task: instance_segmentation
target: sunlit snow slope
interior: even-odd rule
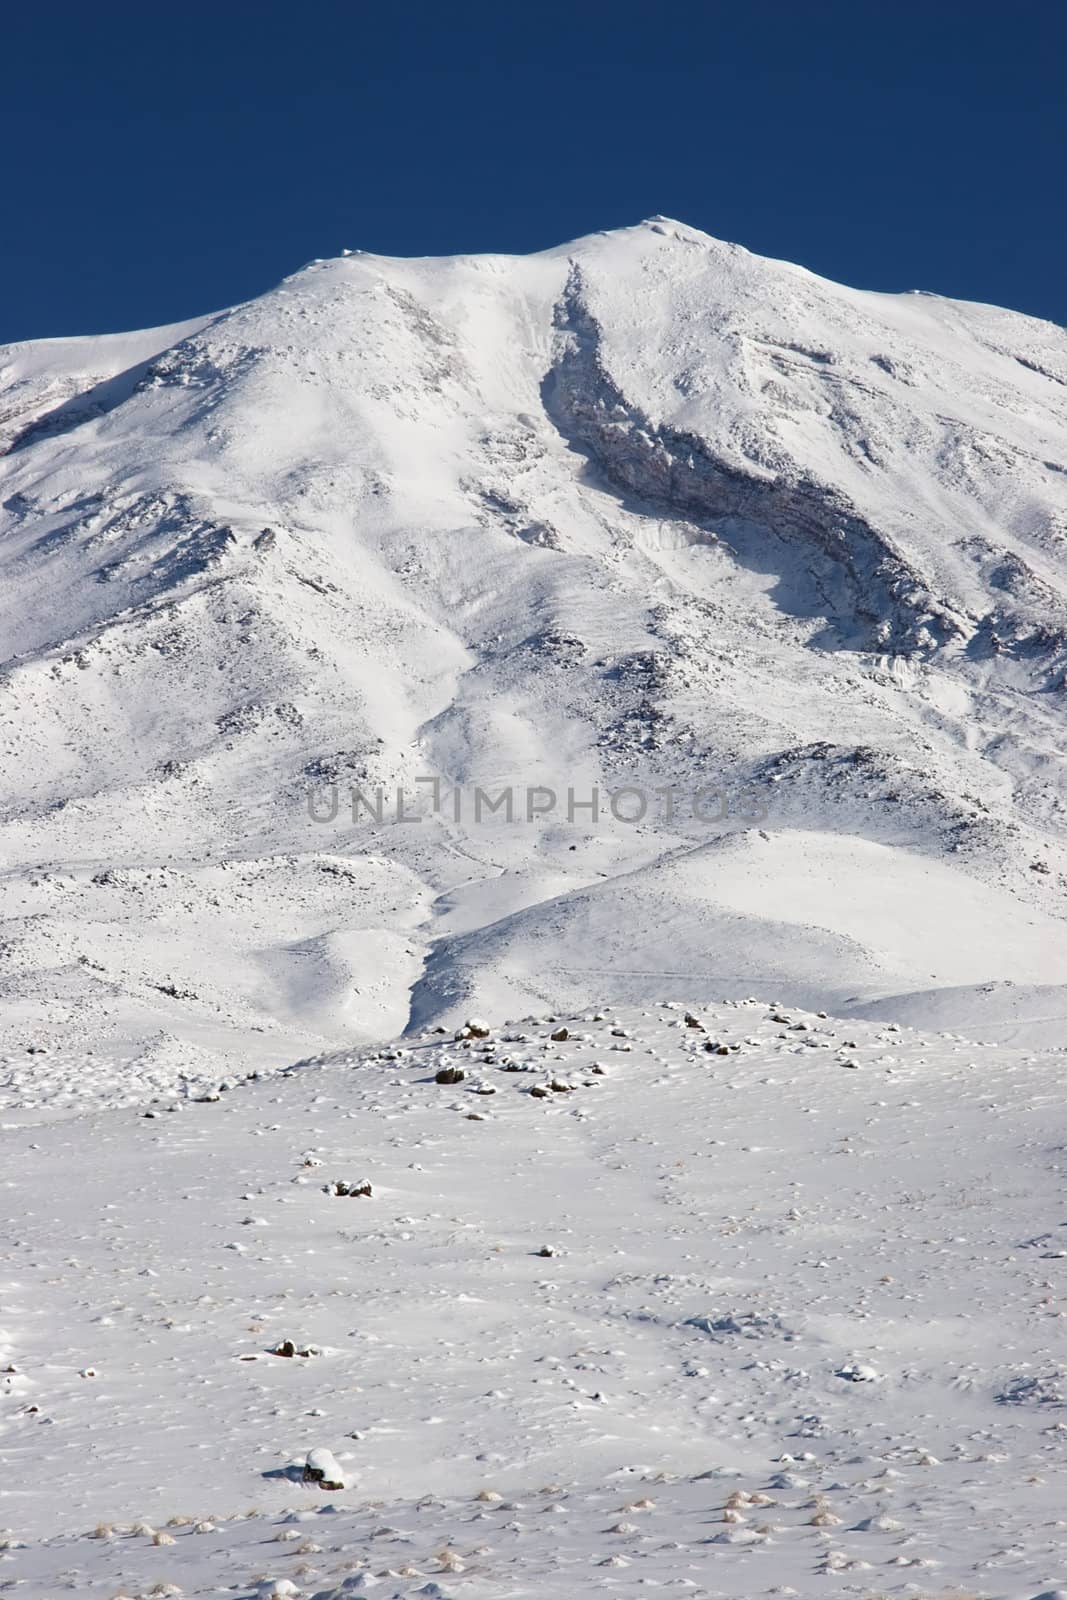
[[[932,297],[859,293],[660,218],[527,258],[386,259],[358,253],[310,265],[258,300],[192,324],[111,338],[43,342],[0,350],[2,697],[2,1095],[31,1108],[209,1081],[454,1018],[477,1004],[501,1015],[601,998],[638,1004],[681,987],[694,1000],[756,993],[952,1026],[980,1005],[983,1027],[1028,1038],[1060,1027],[1066,966],[1063,736],[1067,653],[1067,334],[1008,311]],[[401,787],[423,796],[423,821],[352,819],[348,793]],[[624,787],[674,792],[636,823],[612,817],[606,797]],[[693,815],[698,789],[759,796],[758,812]],[[470,814],[474,787],[515,788],[518,819]],[[522,821],[531,786],[557,791],[557,810]],[[465,787],[432,815],[425,777]],[[598,788],[602,815],[566,810]]]

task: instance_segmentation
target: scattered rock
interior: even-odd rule
[[[298,1596],[300,1592],[296,1585],[289,1580],[283,1579],[266,1580],[259,1584],[257,1591],[257,1600],[290,1600],[294,1597]]]
[[[346,1486],[343,1473],[332,1452],[323,1448],[315,1448],[308,1452],[303,1473],[303,1482],[314,1483],[325,1491],[342,1491]]]
[[[1067,1369],[1039,1375],[1021,1375],[1010,1381],[994,1398],[1000,1405],[1033,1405],[1061,1407],[1067,1404]]]
[[[320,1348],[312,1345],[301,1347],[290,1339],[283,1339],[268,1353],[285,1358],[309,1358],[321,1354]]]
[[[856,1383],[878,1381],[879,1373],[871,1366],[856,1362],[850,1362],[835,1371],[834,1376],[847,1381]]]
[[[684,1326],[704,1333],[717,1340],[732,1338],[758,1339],[766,1337],[776,1337],[792,1341],[795,1337],[775,1313],[739,1312],[735,1313],[709,1313],[692,1317],[686,1320]]]

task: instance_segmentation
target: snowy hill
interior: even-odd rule
[[[127,1090],[263,1067],[488,1004],[507,1012],[601,996],[647,1001],[679,976],[695,998],[769,990],[836,1005],[1001,981],[1058,985],[1066,971],[1063,729],[1067,631],[1067,334],[1010,312],[923,296],[857,293],[658,218],[528,258],[383,259],[358,253],[310,265],[258,300],[197,323],[115,338],[43,342],[0,351],[4,755],[2,988],[11,1097],[51,1100],[118,1060]],[[417,825],[395,822],[397,785],[426,804],[439,777],[442,808]],[[511,787],[519,819],[473,812],[474,790]],[[607,796],[636,786],[648,800],[643,821],[616,820]],[[524,821],[528,789],[556,792],[557,807]],[[348,799],[388,794],[381,823]],[[53,1082],[31,1044],[63,1058]]]
[[[0,350],[0,1117],[8,1233],[0,1253],[0,1586],[39,1600],[57,1595],[557,1600],[678,1590],[705,1600],[764,1595],[1063,1600],[1064,1340],[1061,1090],[1067,1017],[1067,333],[1018,314],[921,295],[861,294],[659,218],[530,257],[391,260],[358,253],[312,264],[257,301],[177,327]]]

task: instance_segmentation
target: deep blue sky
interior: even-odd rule
[[[0,339],[138,327],[197,314],[258,293],[311,258],[357,247],[394,254],[532,250],[659,212],[859,286],[934,291],[1001,303],[1067,323],[1067,7],[1062,0],[734,0],[728,4],[469,0],[278,3],[274,0],[56,1],[4,11],[1,80],[5,138],[0,247]]]

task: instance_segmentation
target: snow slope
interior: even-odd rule
[[[159,1103],[152,1119],[121,1109],[8,1134],[5,1193],[17,1226],[3,1266],[4,1461],[0,1571],[24,1595],[255,1595],[287,1581],[301,1595],[523,1600],[677,1592],[699,1597],[969,1595],[1024,1600],[1062,1586],[1065,1409],[1062,1051],[1029,1052],[745,1001],[699,1008],[692,1027],[680,1003],[563,1018],[535,1017],[459,1043],[429,1033],[395,1049],[332,1056],[205,1103]],[[300,1480],[309,1450],[334,1455],[346,1487],[330,1494]],[[448,1067],[467,1074],[452,1085],[434,1081]]]
[[[1067,334],[1010,312],[923,296],[858,293],[658,218],[531,257],[401,261],[354,253],[308,266],[256,301],[177,328],[0,350],[0,1177],[9,1220],[0,1248],[0,1587],[33,1600],[58,1595],[571,1600],[663,1589],[715,1600],[764,1595],[1063,1600],[1065,1359],[1062,1083],[1067,1006],[1063,733],[1067,644]],[[493,1026],[450,1036],[477,1009]]]
[[[767,988],[835,1007],[1002,981],[1057,987],[1065,979],[1063,721],[1067,566],[1067,338],[1061,329],[987,306],[852,291],[660,218],[530,257],[395,261],[358,253],[312,264],[260,299],[194,324],[113,338],[23,345],[0,352],[0,396],[10,448],[0,460],[3,752],[2,1091],[10,1104],[132,1099],[170,1083],[206,1083],[479,1008],[648,1000],[679,972],[694,999]],[[417,825],[352,816],[347,796],[431,778],[466,785],[458,821],[449,803]],[[474,786],[554,789],[557,809],[528,822],[470,813]],[[630,786],[677,792],[673,815],[655,798],[641,823],[615,820],[606,796]],[[734,802],[724,820],[691,802],[705,788]],[[737,796],[759,796],[756,826]]]

